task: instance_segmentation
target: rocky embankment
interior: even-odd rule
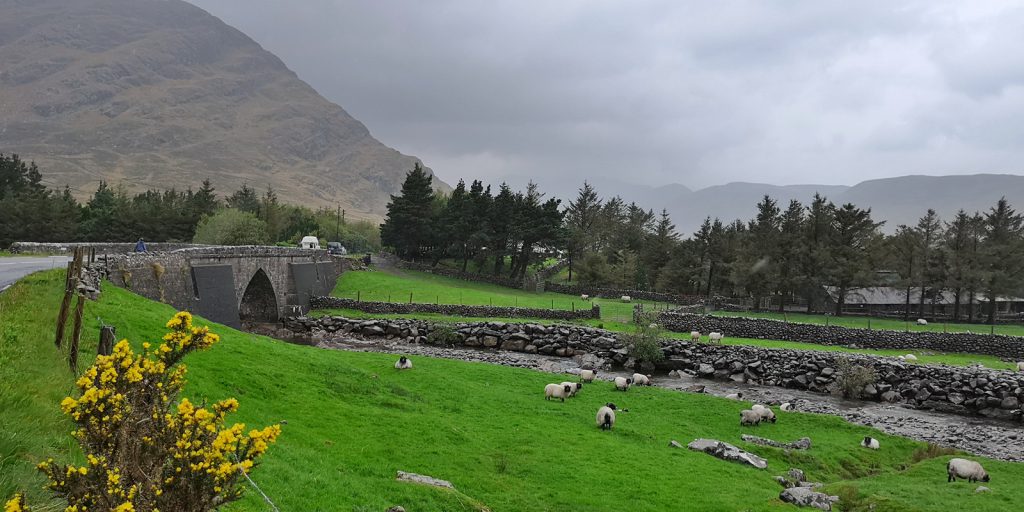
[[[409,345],[429,345],[456,348],[486,348],[518,353],[565,357],[579,356],[585,367],[613,368],[618,367],[680,372],[700,378],[779,387],[821,394],[831,393],[843,377],[839,369],[845,364],[870,368],[877,378],[860,389],[863,398],[869,401],[904,404],[915,408],[1021,422],[1021,404],[1024,399],[1024,374],[983,368],[912,364],[892,358],[833,352],[772,349],[663,340],[661,349],[666,358],[656,366],[637,364],[631,357],[623,339],[613,332],[581,326],[494,322],[443,324],[411,319],[357,320],[334,316],[317,318],[287,318],[276,336],[313,345],[338,336],[391,339]]]

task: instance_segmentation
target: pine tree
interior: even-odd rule
[[[1000,296],[1008,295],[1019,289],[1024,281],[1024,260],[1020,257],[1024,232],[1024,218],[1013,209],[1004,196],[984,217],[985,236],[980,255],[983,271],[983,286],[988,304],[988,323],[994,323],[996,314],[996,302]]]
[[[431,186],[432,176],[426,173],[421,164],[416,163],[413,170],[408,172],[399,196],[392,195],[391,200],[387,206],[387,213],[385,221],[381,226],[381,239],[383,244],[394,248],[398,256],[409,259],[416,259],[421,256],[423,247],[432,243],[434,219],[434,194]]]
[[[873,274],[872,262],[869,257],[872,252],[872,245],[877,239],[877,230],[881,223],[874,222],[871,218],[871,210],[858,208],[850,202],[835,210],[833,221],[832,235],[829,241],[829,252],[828,277],[837,290],[837,298],[835,306],[835,315],[840,317],[845,302],[846,294],[853,288],[869,284]]]
[[[590,251],[595,250],[597,245],[597,227],[600,219],[602,203],[593,187],[585,181],[576,198],[570,202],[565,215],[565,222],[568,235],[568,281],[572,281],[575,260],[580,260]]]
[[[920,245],[920,263],[918,277],[920,291],[918,313],[922,318],[924,314],[924,305],[929,286],[934,283],[934,279],[936,272],[934,264],[935,260],[934,255],[936,251],[938,242],[942,235],[941,228],[941,223],[934,209],[928,209],[926,215],[920,219],[916,228]]]

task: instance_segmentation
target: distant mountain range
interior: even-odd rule
[[[1,0],[0,5],[0,152],[19,154],[38,163],[48,184],[55,186],[72,185],[80,198],[90,194],[101,179],[137,191],[149,188],[196,187],[208,177],[221,194],[230,193],[246,183],[260,191],[271,185],[283,201],[314,206],[343,206],[354,216],[382,217],[389,195],[399,190],[405,174],[419,159],[399,153],[374,139],[364,125],[302,81],[275,56],[242,33],[199,8],[180,0]],[[450,189],[442,181],[435,182],[441,189]]]
[[[777,200],[781,209],[785,209],[792,198],[808,204],[817,191],[836,204],[851,202],[863,208],[871,207],[874,219],[887,221],[882,230],[891,234],[899,224],[913,225],[931,207],[945,220],[950,220],[959,208],[971,213],[987,211],[1000,197],[1005,197],[1020,211],[1024,212],[1024,176],[1003,174],[975,174],[948,176],[928,176],[914,175],[865,181],[852,186],[820,185],[795,185],[781,186],[768,184],[737,182],[694,190],[679,184],[656,187],[645,187],[609,180],[596,180],[591,182],[603,198],[618,195],[643,207],[658,212],[663,208],[667,209],[680,233],[690,235],[696,230],[706,216],[717,217],[728,223],[735,219],[749,220],[756,214],[756,205],[766,194]],[[566,202],[574,197],[581,183],[571,184],[555,179],[535,179],[542,190]],[[513,187],[524,187],[526,179],[512,177],[507,180]]]

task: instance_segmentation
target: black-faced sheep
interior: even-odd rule
[[[786,403],[782,403],[780,406],[780,410],[788,412],[793,411],[795,411],[795,405],[791,403],[787,402]]]
[[[634,373],[632,377],[633,383],[634,385],[643,386],[651,386],[652,384],[649,375],[646,375],[638,373]]]
[[[700,339],[701,335],[699,331],[691,331],[690,335],[692,341],[696,342],[700,341]]]
[[[735,400],[741,400],[743,396],[743,392],[736,392],[738,393],[729,394],[725,396],[725,398]]]
[[[623,302],[627,302],[625,303],[631,302],[631,296],[627,295],[622,295],[620,300]]]
[[[597,370],[584,370],[586,369],[580,371],[580,378],[582,382],[590,383],[595,379],[598,372]]]
[[[916,321],[917,325],[926,326],[928,325],[928,321],[927,320],[922,318],[918,318]]]
[[[567,381],[560,384],[564,386],[569,386],[570,391],[568,396],[573,397],[577,394],[582,387],[582,383],[572,382]]]
[[[401,370],[406,369],[411,369],[413,366],[411,360],[404,356],[401,356],[399,360],[395,363],[394,367]]]
[[[1024,372],[1024,361],[1022,361],[1017,363],[1017,370],[1020,372]]]
[[[556,384],[552,383],[545,386],[545,399],[549,400],[552,398],[559,398],[563,403],[566,397],[571,395],[572,386],[565,383],[561,384]]]
[[[757,412],[753,410],[742,410],[740,413],[740,419],[741,417],[740,426],[757,426],[761,421],[761,415]]]
[[[612,403],[608,403],[600,408],[599,409],[596,416],[596,425],[603,430],[609,430],[614,426],[615,420],[615,410],[618,408]]]
[[[860,446],[874,450],[878,450],[880,447],[879,441],[877,439],[867,436],[860,442]]]
[[[717,332],[712,332],[708,334],[708,339],[710,343],[721,343],[724,338],[724,334]]]
[[[759,404],[754,404],[751,409],[756,412],[761,416],[761,422],[767,422],[776,423],[777,419],[775,414],[769,407]]]
[[[947,473],[948,477],[947,482],[955,482],[957,478],[966,479],[970,482],[989,482],[990,478],[988,474],[978,462],[959,458],[953,458],[947,464]]]
[[[916,361],[919,359],[913,354],[905,354],[907,355],[903,356],[906,361]]]
[[[616,390],[623,391],[627,391],[633,382],[632,378],[616,377],[614,380]]]

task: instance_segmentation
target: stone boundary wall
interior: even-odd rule
[[[600,319],[600,306],[595,304],[589,309],[568,310],[464,305],[359,301],[352,299],[324,296],[311,298],[311,309],[317,310],[341,308],[379,314],[435,313],[456,316],[514,318],[533,318],[563,320],[586,319]]]
[[[729,337],[782,340],[864,348],[879,349],[917,349],[941,352],[984,354],[1016,360],[1024,360],[1024,337],[969,333],[911,332],[884,330],[873,330],[801,323],[784,322],[779,320],[739,317],[724,317],[674,312],[670,311],[659,314],[659,321],[666,329],[677,332],[688,332],[695,330],[705,334],[709,332],[720,332]]]
[[[395,264],[398,268],[418,271],[466,281],[483,282],[500,286],[517,289],[523,289],[528,287],[528,283],[523,280],[519,280],[488,274],[479,274],[467,272],[440,266],[433,266],[416,262],[407,261],[398,259]]]
[[[65,242],[58,243],[30,242],[14,242],[9,249],[11,253],[30,253],[61,254],[70,253],[77,247],[83,247],[87,249],[95,249],[97,254],[118,254],[133,253],[136,242]],[[167,252],[181,249],[194,248],[205,248],[216,247],[206,245],[185,243],[167,242],[146,242],[148,252]]]
[[[662,350],[667,358],[656,366],[661,371],[682,371],[702,378],[725,379],[825,393],[830,392],[839,376],[840,359],[875,369],[877,381],[863,388],[863,399],[905,403],[911,406],[958,414],[975,415],[1021,421],[1021,404],[1024,400],[1024,373],[981,368],[909,364],[893,358],[833,352],[778,349],[698,343],[676,340],[662,340]],[[495,322],[449,323],[454,332],[446,344],[477,348],[486,348],[569,357],[577,356],[585,368],[605,368],[614,365],[634,366],[622,337],[610,331],[582,326]],[[326,337],[337,335],[398,339],[408,343],[432,343],[430,334],[443,324],[413,319],[389,319],[357,320],[329,316],[320,318],[292,317],[285,319],[279,336],[313,344]]]
[[[549,282],[545,284],[547,291],[572,295],[579,295],[586,294],[592,297],[615,299],[627,295],[634,299],[664,302],[686,306],[701,305],[705,303],[705,297],[700,296],[682,295],[649,291],[608,288],[582,285],[569,285]]]
[[[535,275],[539,281],[546,281],[568,267],[569,263],[569,259],[561,259],[552,265],[538,270]]]

